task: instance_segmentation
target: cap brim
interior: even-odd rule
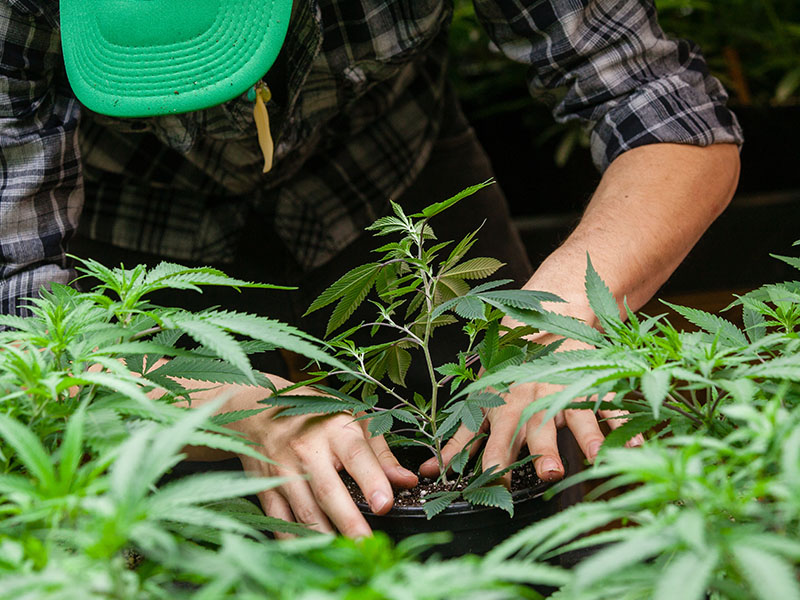
[[[190,38],[143,43],[134,35],[128,44],[124,35],[112,41],[103,35],[98,19],[100,2],[88,0],[61,0],[62,46],[67,75],[76,97],[91,111],[118,117],[144,117],[200,110],[228,101],[243,93],[266,73],[274,62],[285,39],[291,13],[292,0],[222,0],[207,29]],[[185,10],[192,10],[194,3],[185,2]],[[176,18],[172,9],[164,18]]]

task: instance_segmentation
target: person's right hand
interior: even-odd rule
[[[358,484],[374,513],[383,514],[391,509],[393,502],[393,486],[408,488],[417,485],[418,479],[414,473],[400,466],[383,437],[370,437],[367,431],[367,421],[354,421],[352,416],[345,414],[323,416],[309,415],[274,418],[278,409],[270,409],[231,425],[257,444],[261,452],[275,463],[273,464],[245,456],[240,457],[245,471],[260,476],[292,477],[291,481],[277,488],[262,492],[258,496],[264,511],[269,516],[305,524],[320,532],[339,532],[350,537],[360,537],[372,534],[369,526],[352,499],[339,474],[339,470],[345,469]],[[288,386],[290,382],[271,376],[277,388]],[[315,392],[307,388],[301,388],[291,393],[307,395]],[[252,402],[257,408],[256,399],[264,398],[264,390],[259,390]]]

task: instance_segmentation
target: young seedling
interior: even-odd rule
[[[490,180],[408,216],[399,204],[391,203],[393,214],[381,218],[367,228],[377,237],[395,235],[400,238],[376,248],[377,260],[356,267],[337,280],[312,303],[306,314],[334,305],[327,327],[328,336],[344,325],[367,298],[375,308],[374,317],[339,334],[328,341],[348,368],[317,373],[312,383],[336,376],[344,383],[339,389],[316,384],[326,396],[274,396],[264,402],[284,407],[281,416],[311,413],[350,412],[356,420],[367,420],[371,435],[390,435],[390,444],[426,447],[438,462],[441,481],[448,489],[426,496],[425,510],[429,519],[460,497],[474,504],[497,506],[513,513],[511,494],[497,480],[510,469],[489,468],[466,483],[470,448],[479,438],[485,410],[503,405],[503,397],[486,389],[456,399],[454,393],[465,384],[479,380],[480,370],[490,374],[510,364],[520,364],[550,350],[525,339],[537,330],[531,327],[510,327],[501,322],[510,308],[540,311],[542,302],[561,300],[546,292],[500,289],[511,280],[492,280],[473,287],[472,282],[490,277],[504,264],[492,257],[464,258],[476,240],[476,230],[454,245],[451,241],[437,241],[429,220],[466,197],[491,184]],[[435,364],[431,351],[437,331],[460,324],[465,335],[463,348],[446,364]],[[471,442],[446,464],[442,448],[462,424],[475,434]],[[413,359],[422,360],[429,384],[423,389],[406,389],[405,378]],[[368,327],[372,344],[363,345],[353,338]]]

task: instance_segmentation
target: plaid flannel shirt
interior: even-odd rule
[[[64,256],[68,241],[78,227],[89,237],[179,260],[222,263],[233,257],[238,233],[247,219],[262,218],[275,228],[264,235],[280,235],[305,269],[324,264],[386,208],[387,200],[404,192],[425,164],[438,132],[446,83],[447,31],[453,7],[445,0],[297,0],[285,44],[285,88],[268,104],[276,146],[273,171],[263,176],[251,104],[244,96],[204,111],[146,119],[118,119],[91,113],[74,98],[63,70],[57,0],[0,0],[0,312],[16,313],[20,297],[33,296],[42,284],[68,281],[74,276]],[[477,13],[494,42],[510,58],[530,65],[529,86],[568,89],[554,112],[558,120],[580,119],[592,128],[592,155],[601,171],[621,152],[644,144],[668,142],[702,145],[743,140],[734,116],[725,107],[726,95],[719,82],[710,76],[696,46],[665,38],[658,25],[652,0],[475,0]]]

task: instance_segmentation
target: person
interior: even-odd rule
[[[75,277],[65,251],[113,262],[154,262],[163,257],[190,264],[209,263],[248,279],[301,285],[298,300],[256,298],[249,307],[294,322],[314,295],[369,250],[361,229],[386,211],[389,198],[414,209],[490,177],[492,171],[447,82],[447,30],[453,7],[443,0],[206,0],[192,3],[79,0],[0,0],[0,311],[25,314],[23,299],[50,282],[69,282]],[[596,325],[582,288],[587,252],[615,295],[636,310],[652,296],[731,199],[737,182],[742,135],[719,81],[710,76],[698,49],[688,42],[667,39],[658,26],[653,0],[475,0],[476,12],[493,41],[510,58],[530,65],[529,85],[567,90],[554,112],[559,121],[579,119],[591,128],[592,156],[603,176],[581,219],[564,243],[533,270],[511,225],[501,189],[493,185],[455,208],[437,233],[444,239],[487,221],[480,237],[489,254],[509,263],[509,276],[524,288],[551,291],[568,301],[558,310]],[[264,413],[236,424],[279,465],[244,463],[267,474],[309,474],[259,496],[267,514],[354,536],[369,534],[368,526],[347,495],[336,471],[347,469],[377,513],[392,506],[392,486],[413,486],[418,476],[400,466],[381,438],[371,438],[345,415],[274,420]],[[504,406],[488,412],[484,464],[506,465],[526,441],[540,477],[553,481],[565,473],[556,442],[556,426],[565,423],[590,461],[604,440],[597,418],[591,411],[569,410],[543,426],[535,415],[511,444],[521,409],[548,389],[540,383],[513,387]],[[249,406],[263,391],[237,387],[226,409]],[[467,439],[460,431],[446,449],[449,456]],[[210,305],[240,300],[202,296]],[[434,475],[435,466],[426,462],[420,472]]]

